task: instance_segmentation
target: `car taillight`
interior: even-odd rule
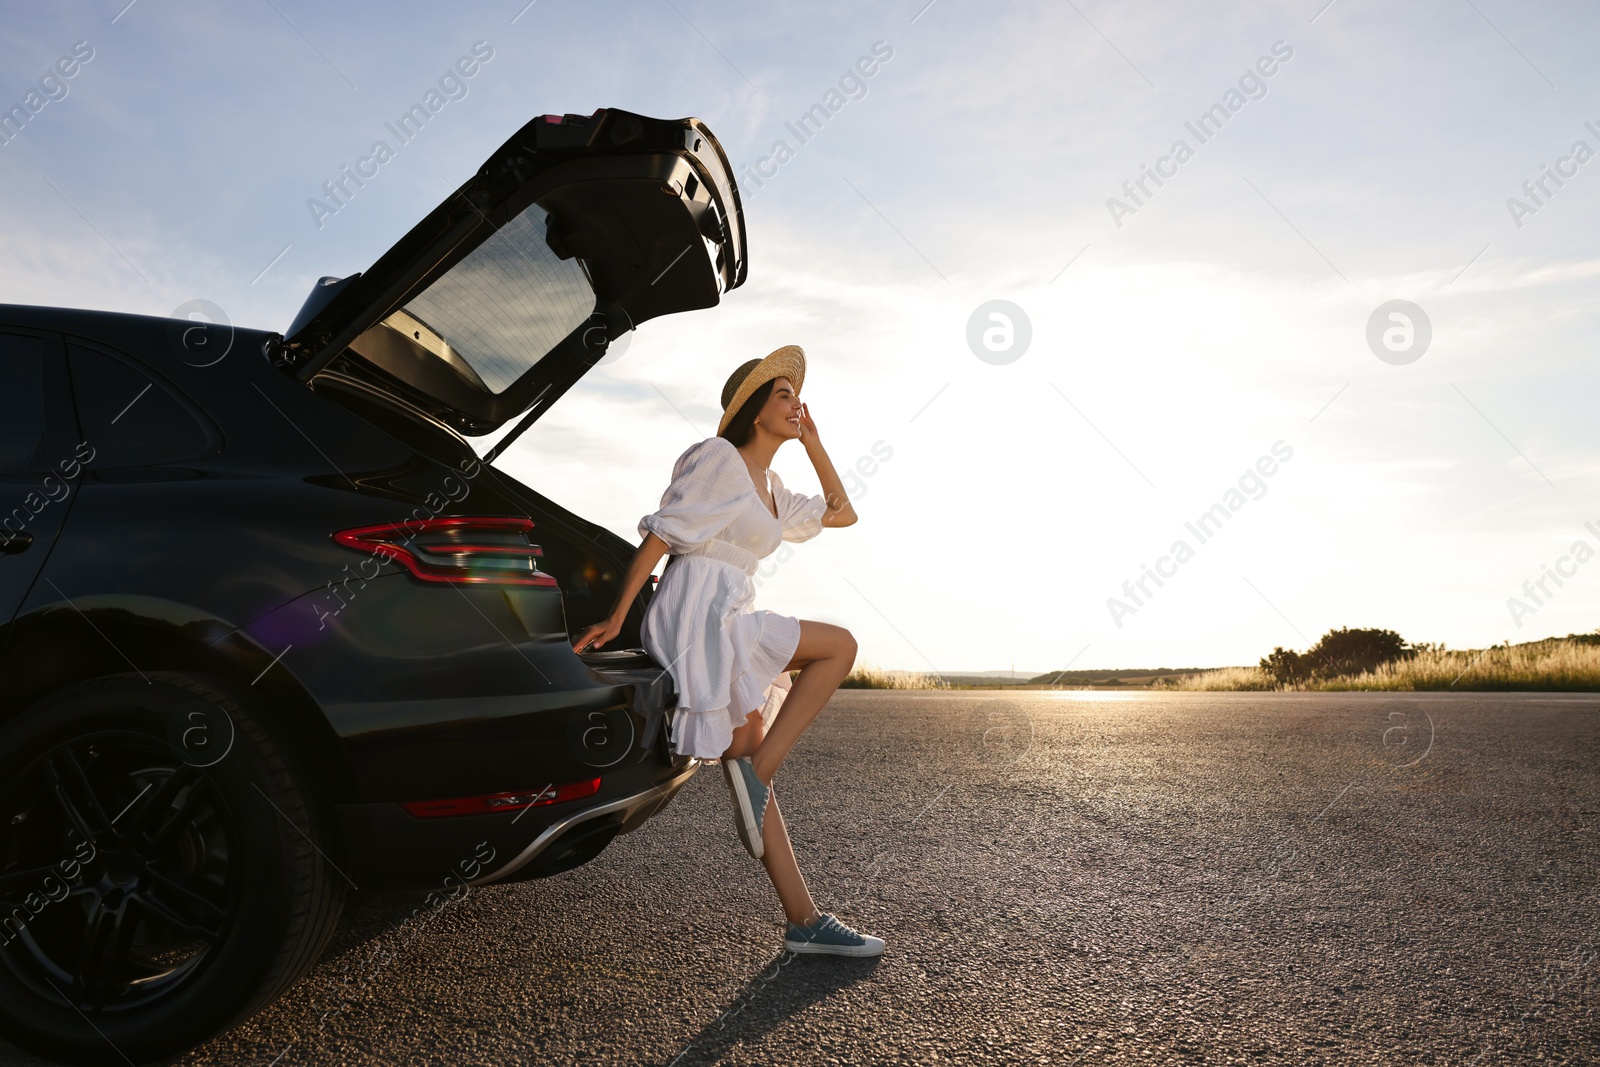
[[[332,538],[341,545],[397,563],[421,580],[433,582],[526,585],[554,588],[559,585],[554,577],[538,570],[537,560],[544,555],[541,547],[529,541],[533,520],[519,517],[443,517],[424,520],[410,520],[359,527],[335,532]]]
[[[597,777],[560,785],[548,785],[539,790],[494,794],[475,797],[406,802],[401,805],[407,813],[420,818],[431,818],[496,813],[558,803],[593,796],[599,791],[602,779]]]

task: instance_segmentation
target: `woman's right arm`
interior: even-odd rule
[[[668,543],[654,533],[647,533],[632,559],[612,611],[606,619],[587,628],[573,645],[574,652],[580,652],[591,646],[598,651],[620,632],[628,610],[659,562],[670,550]]]

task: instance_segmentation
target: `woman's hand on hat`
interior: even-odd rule
[[[801,431],[800,439],[807,444],[814,443],[819,439],[816,425],[810,414],[808,405],[801,403],[799,417],[799,423]]]

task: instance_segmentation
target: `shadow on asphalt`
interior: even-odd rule
[[[808,1008],[873,974],[881,958],[856,959],[830,956],[801,956],[786,950],[779,953],[750,978],[719,1015],[700,1030],[679,1052],[661,1061],[661,1067],[689,1067],[694,1064],[721,1062],[732,1049],[747,1042],[753,1044]]]

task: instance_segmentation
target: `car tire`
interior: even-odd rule
[[[337,923],[348,885],[336,866],[331,817],[283,739],[267,727],[271,709],[248,688],[221,679],[155,671],[96,679],[53,693],[0,729],[0,1028],[10,1040],[50,1058],[80,1062],[148,1061],[181,1053],[258,1010],[281,994],[314,963]]]

